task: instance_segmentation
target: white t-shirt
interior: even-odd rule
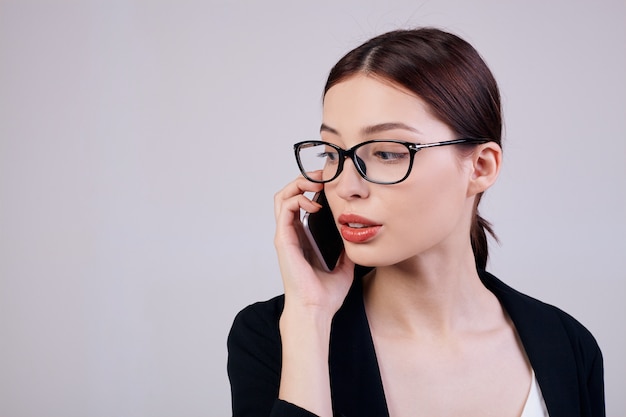
[[[535,375],[534,370],[533,369],[532,374],[531,384],[528,396],[524,407],[522,412],[521,417],[549,417],[545,402],[543,397]]]

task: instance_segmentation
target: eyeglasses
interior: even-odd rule
[[[300,170],[304,177],[315,183],[326,183],[336,179],[343,170],[345,158],[351,158],[359,174],[367,181],[378,184],[396,184],[405,180],[410,174],[413,164],[415,154],[421,149],[433,147],[461,144],[477,144],[489,142],[489,139],[462,138],[454,140],[424,144],[419,144],[395,140],[372,140],[361,143],[349,149],[345,150],[336,145],[322,141],[305,141],[294,144],[295,156]],[[311,178],[310,173],[322,171],[322,180]]]

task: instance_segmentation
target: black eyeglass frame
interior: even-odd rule
[[[294,144],[294,152],[298,166],[303,176],[308,180],[315,183],[327,183],[332,181],[338,177],[343,170],[345,159],[350,157],[360,176],[369,182],[377,184],[390,185],[399,183],[405,180],[410,175],[412,168],[415,154],[422,149],[427,148],[452,145],[461,144],[480,144],[492,141],[491,139],[481,138],[461,138],[452,140],[423,144],[416,143],[397,140],[390,140],[378,139],[366,141],[358,144],[351,148],[346,150],[334,144],[328,142],[316,140],[310,141],[304,141]],[[409,151],[410,157],[409,164],[406,175],[397,181],[387,182],[374,181],[368,177],[360,163],[357,159],[356,150],[363,146],[377,142],[394,143],[404,145]],[[335,175],[331,178],[326,180],[318,180],[309,177],[303,167],[300,158],[300,149],[305,145],[317,146],[322,145],[329,146],[337,151],[339,156],[337,171]]]

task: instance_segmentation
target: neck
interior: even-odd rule
[[[491,313],[501,311],[498,301],[481,282],[476,269],[473,255],[470,248],[469,254],[458,258],[458,262],[450,262],[449,258],[444,260],[420,258],[401,264],[376,269],[364,279],[364,297],[368,318],[372,327],[397,334],[414,335],[430,334],[440,336],[456,332],[474,329],[478,326],[489,326],[484,317],[499,316]]]

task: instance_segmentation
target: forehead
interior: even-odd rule
[[[363,74],[358,74],[335,85],[328,90],[324,98],[323,113],[323,123],[339,131],[354,128],[361,128],[365,126],[387,123],[403,123],[413,127],[417,130],[422,130],[428,126],[442,124],[430,112],[426,103],[419,97],[400,86],[382,78]]]

